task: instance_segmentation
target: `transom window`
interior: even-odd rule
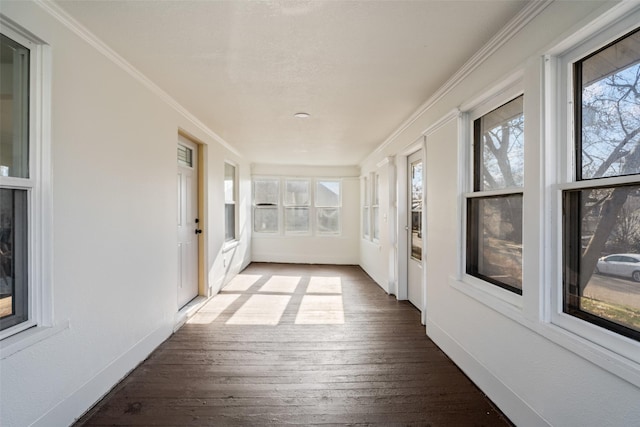
[[[473,121],[473,192],[467,194],[467,224],[466,273],[518,294],[522,295],[522,218],[524,158],[524,128],[523,97],[522,95],[481,116]]]

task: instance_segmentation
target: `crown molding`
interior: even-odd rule
[[[145,86],[148,89],[177,112],[183,116],[207,135],[237,156],[244,157],[241,153],[191,113],[171,96],[111,48],[88,29],[71,16],[58,5],[50,0],[34,0],[34,2],[54,18],[107,58]]]
[[[555,0],[542,0],[528,3],[518,14],[475,54],[442,86],[405,121],[381,144],[368,156],[360,163],[363,164],[371,157],[378,154],[388,146],[421,116],[451,91],[501,47],[512,38],[524,27]]]

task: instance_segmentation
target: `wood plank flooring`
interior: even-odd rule
[[[227,286],[79,421],[77,426],[130,426],[343,425],[508,426],[509,422],[475,386],[426,336],[418,312],[412,305],[389,296],[358,267],[253,263]]]

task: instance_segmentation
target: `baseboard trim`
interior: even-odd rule
[[[147,335],[122,355],[116,359],[78,389],[64,399],[33,423],[33,427],[66,426],[71,425],[97,403],[101,399],[130,372],[143,361],[163,342],[173,333],[172,324],[166,324]]]
[[[540,426],[551,426],[551,424],[532,408],[520,397],[444,330],[431,319],[427,317],[427,336],[447,354],[454,362],[493,402],[515,425]]]

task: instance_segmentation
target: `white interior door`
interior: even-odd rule
[[[407,212],[409,216],[408,221],[408,251],[407,282],[408,300],[422,312],[423,306],[423,282],[422,239],[423,235],[422,228],[423,194],[423,163],[421,151],[411,154],[408,158],[407,170],[408,182]]]
[[[182,307],[198,295],[198,237],[201,232],[199,228],[197,195],[198,197],[197,146],[181,137],[178,144],[178,168],[177,177],[178,199],[178,241],[177,245],[178,255],[178,307]]]

